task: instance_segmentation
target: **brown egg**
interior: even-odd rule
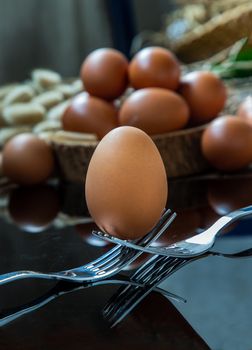
[[[3,174],[3,157],[1,151],[0,153],[0,176],[4,175]]]
[[[179,93],[184,97],[189,106],[191,115],[190,120],[191,124],[196,125],[203,124],[208,122],[214,118],[217,117],[224,107],[226,101],[227,95],[226,89],[224,84],[217,76],[210,72],[202,71],[194,71],[184,76],[181,81],[179,89]]]
[[[179,84],[180,74],[180,67],[179,63],[174,55],[168,50],[164,48],[158,47],[149,47],[143,49],[136,54],[131,61],[129,67],[129,75],[130,83],[135,89],[139,89],[149,87],[157,87],[169,89],[176,90]]]
[[[189,110],[187,105],[183,99],[174,92],[159,88],[146,88],[135,91],[127,98],[123,104],[119,112],[119,123],[122,125],[128,125],[137,127],[143,130],[150,135],[165,133],[183,128],[187,124],[189,117]]]
[[[87,57],[84,61],[81,68],[80,74],[86,90],[88,92],[92,95],[108,100],[112,100],[118,97],[123,93],[126,88],[128,84],[128,61],[126,57],[121,53],[114,49],[106,48],[102,48],[94,51],[90,54]]]
[[[28,187],[20,187],[13,190],[10,197],[8,208],[10,216],[15,223],[23,230],[29,232],[40,232],[50,225],[57,215],[60,209],[60,203],[59,196],[57,191],[54,187],[47,185],[38,185],[40,186]]]
[[[14,182],[24,185],[31,185],[40,183],[48,179],[48,177],[52,174],[54,167],[54,157],[52,149],[45,141],[32,134],[24,133],[13,137],[10,141],[7,142],[3,150],[3,169],[4,175]]]
[[[149,230],[153,228],[160,218],[165,206],[167,198],[167,181],[165,169],[159,152],[151,138],[138,128],[124,126],[114,129],[101,140],[96,149],[90,162],[86,178],[85,188],[87,205],[90,213],[94,220],[101,230],[122,238],[133,239],[145,235]]]
[[[237,113],[237,116],[242,118],[243,120],[247,122],[251,125],[252,125],[252,96],[248,96],[239,106]]]
[[[209,125],[204,132],[202,138],[202,151],[207,160],[215,167],[220,170],[233,171],[246,167],[252,160],[252,128],[242,120],[233,116],[224,116],[218,118],[209,124]]]
[[[112,129],[118,126],[117,110],[113,105],[105,101],[95,97],[91,96],[85,92],[83,92],[74,97],[70,105],[66,110],[62,118],[63,130],[70,131],[96,134],[99,139],[100,139]]]

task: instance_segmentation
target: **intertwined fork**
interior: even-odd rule
[[[136,286],[131,286],[121,287],[116,294],[112,297],[104,308],[103,313],[104,317],[111,325],[112,328],[123,320],[139,303],[170,275],[190,261],[192,259],[185,259],[170,257],[170,258],[162,256],[154,256],[150,259],[132,275],[131,279],[145,285],[144,289]]]
[[[123,245],[129,248],[135,249],[139,251],[153,254],[174,257],[189,258],[200,255],[210,250],[210,249],[214,244],[217,236],[223,228],[240,219],[252,215],[252,206],[245,207],[232,212],[220,218],[209,228],[201,233],[197,234],[192,237],[175,243],[165,247],[141,247],[137,244],[132,242],[113,237],[106,233],[98,231],[92,232],[99,237],[103,238],[106,240],[114,243]]]
[[[7,273],[0,276],[0,285],[27,278],[33,278],[48,279],[69,281],[76,282],[91,282],[100,279],[104,279],[116,274],[129,264],[139,257],[143,252],[118,245],[94,261],[79,267],[68,270],[57,272],[47,273],[31,271],[19,271]],[[176,215],[168,209],[163,215],[155,227],[144,237],[134,242],[139,246],[148,246],[167,230],[169,226],[174,219]]]
[[[155,274],[156,278],[162,264],[162,259],[166,261],[167,258],[161,257],[156,257],[155,260],[152,256],[152,260],[150,260],[139,268],[134,274],[131,279],[129,277],[122,275],[118,275],[115,277],[104,280],[96,280],[95,282],[87,283],[71,283],[63,281],[59,281],[56,285],[43,295],[29,302],[14,308],[3,310],[0,311],[0,328],[17,319],[33,312],[43,307],[52,301],[64,295],[95,286],[111,284],[126,285],[127,288],[122,288],[112,297],[104,310],[104,314],[109,320],[117,323],[129,314],[130,311],[145,297],[152,291],[158,292],[170,299],[185,302],[184,299],[168,291],[158,287],[159,281],[157,278],[157,283],[149,289],[147,284],[142,284],[137,282],[138,279],[146,282],[151,280],[151,276]],[[201,258],[212,255],[216,256],[220,256],[228,258],[244,258],[252,256],[252,248],[235,253],[229,254],[225,254],[218,252],[209,252],[199,258]],[[176,263],[176,269],[171,269],[172,265],[170,265],[170,274],[183,266]],[[132,286],[142,288],[143,294],[138,289],[128,288]],[[131,294],[131,298],[125,306],[124,300],[129,298]],[[196,258],[187,260],[188,263],[195,260]],[[161,271],[160,271],[164,278],[168,277]],[[175,263],[178,259],[173,258]]]
[[[184,266],[197,260],[205,258],[209,256],[217,256],[234,259],[239,258],[247,258],[252,256],[252,248],[234,253],[225,253],[209,251],[204,253],[204,254],[189,258],[166,257],[158,255],[154,256],[143,265],[131,276],[131,280],[145,286],[141,287],[132,285],[122,286],[112,297],[104,308],[103,313],[106,320],[110,323],[112,328],[119,323],[149,294],[157,288],[157,286],[178,270]]]

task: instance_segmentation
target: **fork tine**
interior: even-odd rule
[[[125,309],[122,305],[122,307],[118,309],[117,314],[112,315],[112,319],[116,320],[113,323],[112,327],[113,327],[120,322],[139,304],[147,295],[153,291],[156,286],[157,286],[165,280],[172,274],[174,273],[185,265],[192,261],[196,260],[196,256],[195,258],[189,259],[174,259],[174,263],[172,263],[173,257],[168,263],[168,269],[163,271],[161,274],[159,274],[150,281],[147,286],[147,289],[142,291],[142,295],[140,292],[133,297],[130,302],[127,303],[128,306]],[[141,288],[135,288],[137,291],[137,289],[141,291]],[[124,302],[121,304],[124,305]]]
[[[100,257],[98,258],[89,265],[88,264],[87,268],[92,267],[101,267],[102,265],[108,263],[106,262],[111,260],[109,259],[113,259],[116,257],[120,254],[122,249],[126,250],[125,247],[118,245],[118,246],[114,248]],[[161,227],[171,214],[171,210],[167,209],[160,219],[156,226],[147,234],[142,238],[139,239],[134,242],[137,244],[141,245],[145,245],[149,242],[148,241],[153,239],[155,234],[158,230]],[[158,238],[162,232],[155,236]],[[170,224],[170,220],[174,217],[170,218],[169,222]]]
[[[118,303],[114,305],[114,307],[110,309],[110,312],[105,315],[108,321],[112,323],[112,327],[114,327],[120,322],[140,303],[148,294],[152,292],[155,287],[163,281],[171,274],[176,271],[190,260],[184,260],[182,259],[178,261],[172,266],[171,266],[167,273],[165,271],[160,275],[154,278],[151,284],[148,284],[146,288],[132,287],[129,289],[127,293],[123,298],[119,299]]]
[[[196,258],[190,259],[166,258],[162,257],[162,259],[152,259],[152,263],[155,267],[157,263],[155,260],[159,263],[163,260],[166,260],[163,265],[159,266],[159,264],[156,271],[154,268],[154,272],[150,273],[150,272],[141,280],[141,284],[145,284],[148,279],[146,294],[144,293],[145,288],[127,286],[127,288],[121,288],[120,292],[115,295],[107,304],[104,309],[104,315],[110,322],[117,318],[118,313],[122,313],[122,316],[125,314],[125,316],[123,317],[118,317],[118,322],[114,323],[117,324],[121,319],[128,315],[132,309],[160,283],[164,280],[171,274],[176,271],[188,262]],[[140,279],[133,279],[139,283]],[[161,272],[159,271],[162,266],[163,271]],[[133,301],[137,299],[137,302]],[[143,268],[140,269],[143,270]]]
[[[128,286],[124,287],[126,288],[120,287],[119,290],[118,289],[119,293],[117,291],[114,295],[106,304],[103,309],[103,314],[106,319],[110,319],[117,311],[121,306],[125,304],[132,294],[133,293],[135,293],[136,289],[131,288]],[[126,298],[125,296],[126,294]]]
[[[91,267],[94,268],[103,268],[101,267],[105,266],[116,259],[121,256],[123,247],[117,247],[120,248],[110,254],[106,257],[105,257],[99,262],[97,262],[93,263]]]
[[[139,267],[131,277],[133,279],[140,279],[143,275],[144,274],[154,269],[157,262],[162,261],[164,260],[162,256],[158,256],[156,255],[154,256],[153,256],[143,265]]]
[[[128,296],[130,286],[126,286],[125,288],[121,287],[114,295],[105,306],[104,308],[104,312],[107,313],[112,313],[113,309],[114,305],[115,306],[119,307],[121,305],[119,303],[121,299],[123,304],[125,298],[124,295]],[[138,282],[141,278],[135,278],[135,276],[138,276],[137,271],[140,270],[145,276],[145,269],[147,274],[152,276],[153,272],[153,268],[155,272],[155,267],[157,267],[157,262],[165,260],[164,259],[164,257],[160,257],[156,256],[157,257],[153,257],[148,261],[134,273],[131,279]],[[143,279],[143,280],[145,284],[145,280]]]
[[[163,221],[159,223],[158,227],[157,225],[152,229],[148,235],[149,236],[151,240],[150,241],[146,235],[144,238],[147,242],[144,244],[141,240],[137,242],[124,240],[121,239],[110,235],[110,234],[104,232],[98,231],[93,231],[92,233],[96,236],[105,240],[111,243],[118,244],[123,246],[126,247],[143,252],[148,252],[148,249],[144,249],[144,248],[149,246],[153,241],[151,238],[155,231],[156,233],[160,226],[161,228],[155,240],[159,238],[167,229],[171,224],[175,218],[177,214],[175,213],[171,214],[171,210],[168,210],[165,214],[166,218],[167,218],[169,213],[170,218],[165,220],[164,220],[162,216]],[[154,254],[152,250],[150,252]]]
[[[153,235],[161,228],[164,223],[165,225],[166,220],[173,215],[177,216],[176,215],[174,212],[172,215],[171,209],[167,209],[161,217],[159,221],[158,222],[148,234],[142,238],[141,238],[138,240],[137,241],[139,245],[145,245],[149,243],[149,240],[153,241],[152,240]],[[159,238],[163,231],[156,237]],[[170,225],[171,222],[168,220]]]
[[[114,247],[104,254],[103,254],[99,257],[86,266],[85,267],[89,268],[89,266],[91,267],[102,262],[104,260],[105,260],[110,257],[110,255],[114,254],[115,253],[121,249],[121,246],[118,245]]]
[[[155,227],[145,236],[135,241],[135,243],[141,245],[141,244],[145,244],[152,238],[155,233],[159,228],[171,214],[171,210],[169,209],[167,209]],[[119,244],[118,246],[114,248],[105,254],[98,258],[90,264],[90,267],[101,267],[103,263],[107,263],[107,259],[113,258],[117,255],[115,254],[120,252],[123,247],[122,248]]]
[[[143,253],[126,247],[121,247],[121,250],[113,255],[108,257],[108,258],[103,260],[92,266],[93,271],[96,271],[96,269],[102,269],[101,273],[104,273],[113,267],[118,269],[122,268],[127,264],[133,261]],[[151,244],[155,240],[163,233],[175,218],[176,214],[175,213],[171,214],[171,210],[169,208],[163,215],[155,227],[145,236],[136,241],[139,244],[143,246],[147,246]]]

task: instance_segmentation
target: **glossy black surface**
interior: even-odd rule
[[[252,349],[251,321],[250,311],[252,307],[252,280],[250,276],[252,258],[242,259],[229,259],[216,256],[204,258],[187,265],[166,280],[161,286],[186,298],[188,303],[172,303],[160,294],[152,293],[125,319],[116,327],[112,329],[102,314],[102,309],[119,287],[110,285],[86,288],[81,288],[57,298],[35,311],[25,314],[0,328],[0,349],[12,350],[19,349],[129,349],[199,349],[248,350]],[[103,242],[95,241],[90,234],[93,224],[79,223],[88,214],[83,198],[83,186],[73,185],[56,185],[28,190],[15,188],[1,193],[0,198],[1,211],[0,226],[0,273],[23,269],[29,269],[47,271],[56,271],[81,265],[97,257],[111,247],[103,246]],[[189,179],[170,181],[170,190],[168,206],[177,211],[178,217],[165,236],[160,239],[159,244],[166,244],[192,234],[197,230],[206,228],[225,212],[250,204],[252,200],[252,178],[243,175],[228,179]],[[0,318],[19,307],[45,294],[53,288],[57,291],[68,290],[76,286],[46,281],[24,280],[8,285],[0,286]],[[220,237],[214,249],[225,252],[233,252],[252,247],[252,220],[248,219],[234,226]],[[128,270],[123,274],[131,274],[133,270]],[[143,262],[139,259],[138,266]]]

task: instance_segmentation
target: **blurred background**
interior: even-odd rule
[[[251,31],[252,12],[250,0],[193,0],[189,2],[184,0],[59,0],[0,0],[0,84],[11,81],[19,81],[27,77],[32,69],[36,67],[44,67],[54,69],[64,76],[78,76],[80,65],[86,55],[93,50],[99,47],[114,47],[125,53],[129,57],[141,47],[151,44],[165,46],[172,49],[182,61],[187,62],[208,58],[212,55],[231,45],[239,39],[249,36]]]
[[[160,30],[163,14],[170,11],[175,6],[174,1],[168,0],[120,0],[40,0],[0,0],[0,83],[24,79],[34,67],[45,67],[54,69],[65,76],[78,76],[80,65],[86,54],[99,47],[115,47],[129,55],[131,42],[135,35],[144,30]]]

